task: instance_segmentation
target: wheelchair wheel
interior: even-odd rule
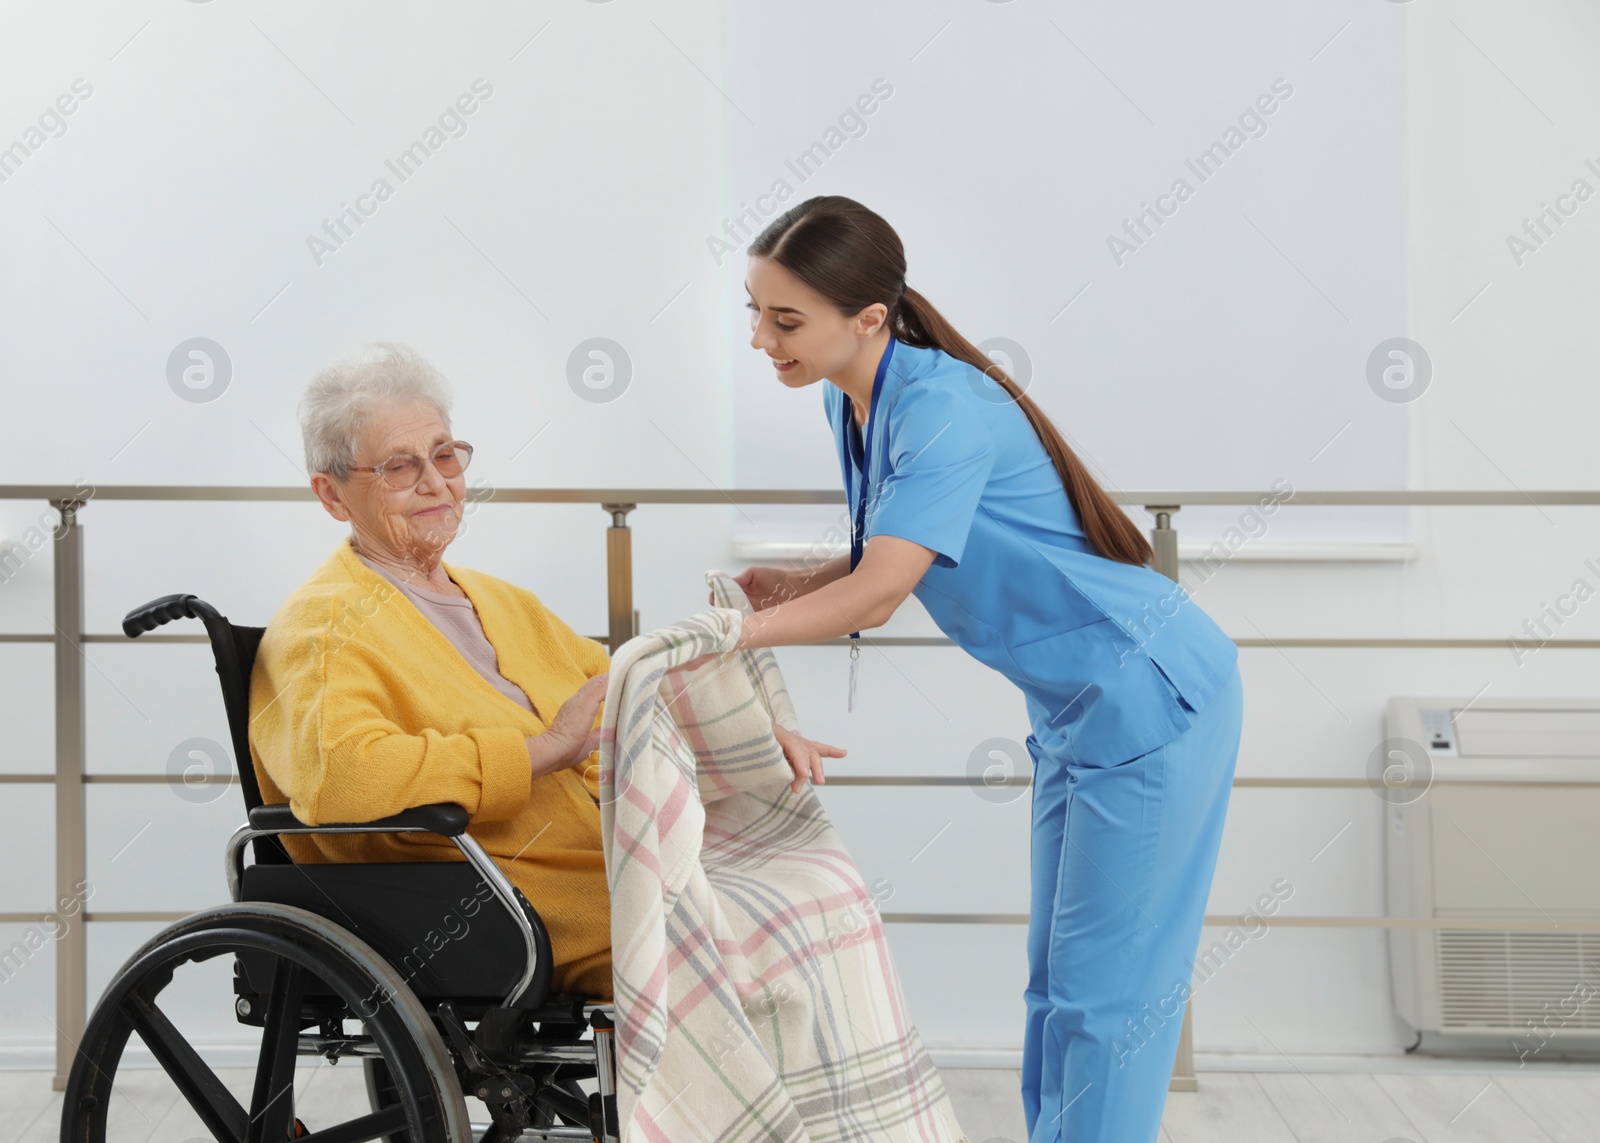
[[[114,1084],[129,1038],[136,1033],[212,1138],[239,1143],[282,1143],[296,1138],[354,1143],[382,1139],[408,1143],[472,1143],[471,1127],[454,1065],[434,1024],[396,970],[345,929],[303,909],[262,903],[236,903],[199,912],[163,930],[136,952],[112,980],[91,1017],[70,1071],[63,1104],[61,1143],[115,1143]],[[251,1002],[241,994],[236,1009],[241,1022],[261,1027],[260,1045],[247,1109],[158,1003],[179,968],[225,955],[248,959],[271,984]],[[382,1110],[359,1113],[339,1123],[300,1123],[294,1111],[296,1054],[334,1054],[381,1059],[391,1092]],[[321,1034],[301,1035],[309,1024]]]

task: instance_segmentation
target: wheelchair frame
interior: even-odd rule
[[[70,1073],[63,1105],[62,1143],[106,1143],[113,1078],[128,1038],[136,1031],[215,1138],[233,1143],[362,1143],[509,1143],[510,1139],[618,1141],[612,1004],[550,992],[552,953],[538,913],[467,830],[468,811],[454,804],[423,805],[377,821],[305,825],[284,805],[264,805],[254,775],[247,734],[249,677],[263,629],[236,626],[196,595],[165,595],[127,614],[122,627],[131,638],[182,617],[205,622],[220,680],[249,820],[227,842],[224,867],[232,904],[202,910],[156,934],[114,976],[92,1014]],[[505,986],[490,996],[452,992],[464,975],[444,969],[401,975],[390,929],[373,925],[376,945],[355,935],[331,911],[351,922],[361,884],[340,886],[340,878],[409,874],[426,876],[444,893],[485,890],[498,910],[485,913],[490,938],[478,937],[478,951],[499,950],[503,940],[521,943],[522,961],[490,958],[488,987]],[[155,1003],[177,966],[233,953],[236,1019],[264,1029],[251,1105],[244,1109]],[[293,864],[279,839],[284,835],[427,832],[451,839],[465,862]],[[293,1112],[294,1058],[301,1055],[361,1059],[372,1113],[310,1134]],[[294,867],[316,894],[272,892],[273,867]],[[469,1124],[464,1095],[475,1095],[491,1109],[491,1124]],[[593,1077],[599,1090],[586,1097],[576,1080]],[[344,1031],[348,1019],[363,1024],[360,1035]],[[256,862],[246,867],[245,847],[254,846]],[[397,936],[410,952],[411,936]]]

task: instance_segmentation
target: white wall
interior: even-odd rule
[[[705,241],[881,76],[895,91],[796,194],[849,193],[884,213],[907,241],[912,281],[976,340],[1008,336],[1028,349],[1035,394],[1107,481],[1119,487],[1387,487],[1521,489],[1591,486],[1595,204],[1515,266],[1504,239],[1595,162],[1597,20],[1589,8],[1346,3],[1076,10],[1030,2],[764,8],[619,1],[556,6],[254,5],[148,3],[13,7],[0,17],[0,41],[15,46],[0,77],[0,147],[82,76],[94,93],[0,185],[0,400],[10,432],[0,482],[299,484],[293,402],[311,370],[364,339],[407,340],[455,379],[457,431],[480,448],[473,474],[497,486],[836,487],[837,475],[815,392],[782,391],[745,344],[740,256],[716,263]],[[1236,638],[1334,635],[1508,637],[1596,556],[1592,508],[1383,511],[1288,509],[1213,578],[1185,575],[1200,603]],[[1578,694],[1600,683],[1589,653],[1545,649],[1517,668],[1508,652],[1247,650],[1243,775],[1361,776],[1394,693]],[[242,621],[261,621],[339,538],[315,507],[92,503],[85,511],[89,631],[108,632],[130,606],[170,591],[196,591]],[[780,654],[808,733],[851,748],[841,773],[962,773],[979,741],[1028,733],[1019,696],[955,650],[867,652],[858,713],[843,713],[843,654],[799,647]],[[1200,1051],[1395,1052],[1403,1037],[1389,1010],[1382,934],[1278,930],[1228,964],[1195,1005]],[[890,877],[897,911],[1025,911],[1027,798],[993,804],[969,792],[829,789],[823,793],[869,877]],[[1240,912],[1275,879],[1290,878],[1300,913],[1381,913],[1381,802],[1367,791],[1237,792],[1210,912]],[[231,800],[196,806],[159,787],[90,787],[90,874],[98,910],[185,908],[221,899],[220,846],[240,816]],[[89,647],[90,770],[159,772],[180,740],[227,737],[205,648]],[[1022,934],[1018,927],[897,926],[890,932],[923,1036],[942,1049],[1013,1050],[1021,1024]],[[450,557],[527,585],[586,633],[605,626],[600,510],[488,504]],[[634,514],[638,604],[649,627],[701,607],[700,572],[733,564],[735,541],[815,538],[827,513],[648,507]],[[1295,93],[1152,238],[1116,266],[1104,240],[1281,75]],[[494,94],[347,242],[317,263],[305,241],[480,76]],[[5,786],[0,912],[48,907],[52,845],[49,787]],[[52,763],[49,647],[0,645],[8,771],[48,771]],[[51,1042],[52,965],[42,957],[0,988],[0,1047],[29,1060]],[[1427,348],[1434,380],[1414,403],[1381,401],[1366,380],[1371,348],[1402,333]],[[181,401],[166,380],[168,354],[191,336],[220,342],[234,374],[219,400]],[[634,379],[616,401],[585,402],[567,384],[567,356],[592,336],[624,346]],[[0,632],[49,632],[49,553],[0,586]],[[1415,561],[1253,561],[1303,544],[1414,541]],[[106,924],[91,928],[91,991],[155,925]],[[1185,509],[1175,520],[1185,538],[1216,536],[1240,511]],[[0,502],[0,536],[19,536],[41,506]],[[933,633],[913,606],[889,632]],[[1582,611],[1560,634],[1595,637],[1595,619]]]
[[[1109,487],[1265,488],[1281,478],[1298,487],[1404,487],[1407,476],[1407,407],[1377,403],[1363,379],[1370,350],[1405,329],[1404,71],[1401,10],[1338,5],[1231,4],[1221,19],[1214,7],[1163,3],[1140,13],[1026,3],[926,5],[872,9],[832,2],[801,23],[759,5],[731,7],[729,97],[746,114],[729,116],[731,200],[765,219],[813,194],[850,194],[886,215],[907,245],[908,279],[976,343],[1002,338],[1020,346],[1032,393]],[[771,383],[758,353],[734,355],[738,471],[742,484],[839,483],[838,467],[815,390],[796,394]],[[1363,509],[1284,518],[1271,542],[1405,539],[1404,512]],[[740,538],[815,541],[829,515],[745,511]],[[1196,538],[1217,536],[1238,511],[1186,510],[1181,525]],[[742,256],[723,262],[731,308],[744,300]],[[1169,212],[1146,238],[1123,224],[1158,203]],[[834,151],[814,171],[796,161],[818,142]],[[878,105],[870,116],[847,115],[860,95]],[[1213,143],[1223,144],[1209,167],[1199,161]]]
[[[1596,209],[1587,204],[1518,268],[1505,242],[1535,210],[1581,178],[1600,191],[1600,177],[1585,168],[1600,117],[1600,78],[1594,71],[1600,24],[1592,8],[1547,4],[1506,7],[1476,0],[1459,5],[1405,5],[1409,336],[1421,343],[1434,361],[1433,383],[1411,408],[1411,480],[1415,487],[1504,491],[1595,487],[1592,434],[1595,415]],[[1594,509],[1521,507],[1498,509],[1417,509],[1412,514],[1418,559],[1406,565],[1232,565],[1199,596],[1230,633],[1260,638],[1320,635],[1509,638],[1580,577],[1595,581],[1582,562],[1596,554]],[[1593,651],[1544,649],[1518,663],[1508,648],[1477,651],[1243,651],[1247,714],[1240,773],[1362,776],[1369,751],[1383,738],[1383,701],[1389,694],[1532,695],[1593,695],[1600,684]],[[1408,1039],[1389,1016],[1382,936],[1278,929],[1214,981],[1197,1010],[1196,1041],[1201,1050],[1317,1052],[1396,1051]],[[1298,888],[1291,907],[1304,913],[1373,914],[1382,910],[1380,803],[1364,789],[1348,792],[1237,792],[1211,909],[1236,912],[1263,881],[1288,876]],[[1596,638],[1596,615],[1582,609],[1559,630],[1561,638]],[[1393,11],[1376,4],[1347,9],[1353,27]],[[1352,827],[1313,863],[1312,856],[1348,822]]]
[[[721,301],[711,288],[699,237],[721,213],[724,153],[719,95],[695,67],[721,72],[721,10],[700,3],[442,7],[426,3],[254,5],[147,3],[9,6],[0,17],[8,64],[0,73],[0,138],[14,139],[81,76],[91,93],[0,185],[0,373],[8,441],[0,482],[305,484],[293,403],[313,370],[366,340],[401,339],[428,355],[455,382],[455,430],[478,446],[471,482],[482,487],[730,484],[729,405]],[[262,622],[336,543],[341,529],[316,506],[90,504],[84,511],[88,631],[112,632],[130,606],[173,591],[194,591],[242,622]],[[90,873],[99,910],[191,907],[221,898],[220,846],[240,816],[231,801],[195,807],[161,788],[90,787]],[[181,740],[227,737],[204,648],[90,647],[89,770],[160,772]],[[585,634],[605,630],[604,516],[598,507],[488,506],[474,514],[449,558],[529,586]],[[703,606],[702,572],[724,553],[727,509],[641,512],[638,605],[658,622]],[[48,788],[6,786],[1,819],[8,833],[0,912],[49,908],[51,843]],[[11,772],[52,766],[48,647],[0,645]],[[15,1044],[51,1041],[50,964],[39,958],[0,990],[0,1036]],[[168,355],[193,336],[220,343],[233,367],[229,386],[208,402],[182,400],[168,382]],[[581,400],[567,379],[574,347],[597,336],[619,343],[632,363],[631,382],[614,401]],[[0,588],[0,631],[50,632],[48,551]],[[481,77],[491,92],[404,182],[388,166]],[[382,177],[394,192],[336,250],[314,254],[307,238]],[[151,926],[98,925],[90,935],[93,990]],[[0,503],[0,536],[22,538],[42,505]]]

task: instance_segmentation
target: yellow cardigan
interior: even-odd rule
[[[472,601],[504,676],[524,689],[539,715],[531,714],[490,685],[403,593],[360,561],[346,537],[326,562],[283,603],[263,635],[251,679],[249,740],[255,772],[267,804],[288,802],[297,818],[308,824],[373,820],[427,803],[458,802],[472,815],[469,830],[539,911],[552,939],[555,989],[611,999],[610,905],[600,832],[597,753],[576,767],[533,779],[525,738],[536,734],[586,679],[609,669],[609,658],[600,644],[577,635],[528,591],[478,571],[443,565]],[[462,860],[453,843],[431,834],[287,836],[283,841],[296,862]]]

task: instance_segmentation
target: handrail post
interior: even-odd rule
[[[1156,522],[1151,534],[1154,569],[1175,582],[1179,580],[1177,538],[1176,531],[1171,525],[1171,516],[1182,506],[1176,505],[1146,505],[1145,510],[1154,516]],[[1185,1005],[1180,1037],[1168,1091],[1198,1091],[1198,1083],[1194,1068],[1192,1030],[1192,997]]]
[[[1171,516],[1182,506],[1174,505],[1146,505],[1145,510],[1153,515],[1156,521],[1150,537],[1153,550],[1153,568],[1175,582],[1179,580],[1176,530],[1171,527]]]
[[[85,695],[81,645],[84,623],[82,531],[76,519],[81,500],[64,499],[51,502],[61,512],[61,523],[55,535],[53,599],[56,715],[55,816],[55,910],[60,903],[82,898],[86,876],[84,757],[85,737]],[[86,1023],[86,929],[80,913],[75,924],[58,923],[55,938],[56,1002],[56,1040],[54,1090],[63,1090]]]
[[[612,525],[607,531],[607,554],[609,627],[608,631],[609,653],[615,654],[621,645],[637,633],[633,596],[631,530],[627,522],[628,515],[637,505],[630,503],[606,503],[601,507],[612,516]]]

